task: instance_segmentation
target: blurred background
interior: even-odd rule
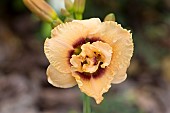
[[[131,61],[131,64],[128,70],[128,79],[124,82],[120,84],[112,86],[108,93],[104,94],[105,100],[98,106],[92,99],[92,105],[93,113],[170,113],[170,0],[87,0],[86,10],[85,8],[84,18],[98,17],[102,20],[109,13],[115,13],[117,22],[121,24],[125,28],[131,30],[135,45],[134,55]],[[0,3],[0,113],[81,113],[82,109],[82,96],[77,86],[69,89],[62,89],[56,88],[49,84],[46,79],[46,69],[49,64],[43,51],[43,47],[44,39],[50,35],[51,27],[46,23],[42,22],[26,8],[21,0],[1,0]],[[52,0],[50,2],[57,11],[59,7],[63,7],[63,0]]]

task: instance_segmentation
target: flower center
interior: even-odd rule
[[[81,52],[77,55],[72,55],[70,61],[70,62],[72,65],[72,69],[73,71],[82,72],[93,73],[97,71],[99,67],[104,68],[109,65],[112,57],[112,48],[109,44],[99,41],[97,41],[90,44],[90,42],[87,43],[82,45],[80,49],[81,49]]]

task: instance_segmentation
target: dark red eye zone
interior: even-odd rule
[[[95,72],[94,73],[87,73],[87,72],[76,72],[82,78],[86,80],[90,80],[93,77],[94,79],[100,78],[101,76],[104,75],[105,71],[106,71],[106,68],[101,68],[101,66],[99,66],[98,70]],[[100,64],[101,65],[101,64]]]

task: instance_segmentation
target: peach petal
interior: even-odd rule
[[[47,73],[48,81],[49,83],[56,87],[65,88],[67,88],[75,86],[77,83],[74,78],[71,74],[72,73],[69,73],[65,74],[67,73],[62,73],[58,71],[51,65],[49,65],[47,69]]]

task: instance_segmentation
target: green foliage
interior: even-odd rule
[[[13,0],[13,8],[18,11],[22,11],[25,7],[23,3],[23,0]]]
[[[140,110],[142,109],[140,109],[136,106],[135,101],[132,100],[128,97],[130,96],[118,95],[112,96],[106,95],[104,101],[99,105],[94,105],[93,103],[93,112],[91,113],[145,113]]]
[[[47,38],[48,37],[50,37],[51,31],[52,28],[50,24],[48,23],[43,22],[40,29],[40,36],[42,40],[43,38],[43,40]]]

